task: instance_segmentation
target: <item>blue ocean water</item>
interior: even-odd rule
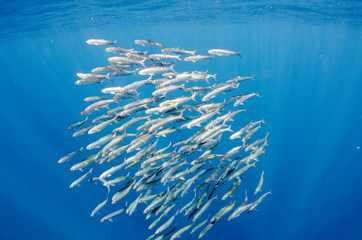
[[[74,84],[77,72],[88,72],[92,68],[104,65],[108,56],[102,48],[85,44],[86,39],[97,38],[117,40],[117,45],[126,48],[134,48],[133,39],[149,39],[164,43],[168,47],[181,47],[203,53],[212,48],[242,50],[242,57],[218,58],[214,61],[201,62],[196,65],[198,70],[208,70],[224,80],[240,75],[248,76],[255,74],[255,81],[245,83],[242,87],[249,92],[256,91],[262,96],[247,103],[247,114],[236,118],[232,125],[234,130],[253,120],[266,119],[260,137],[269,132],[268,147],[257,166],[257,170],[248,179],[258,181],[261,170],[265,170],[263,189],[274,191],[261,204],[258,211],[243,215],[232,221],[220,220],[208,233],[205,239],[362,239],[361,201],[362,141],[362,58],[361,3],[357,1],[297,1],[231,1],[139,1],[135,3],[131,1],[59,1],[53,4],[46,1],[4,1],[0,10],[0,61],[2,81],[0,96],[2,107],[1,116],[0,207],[2,215],[0,227],[0,239],[144,239],[154,232],[147,230],[150,223],[140,209],[132,216],[121,215],[111,223],[99,223],[100,216],[90,218],[90,213],[105,197],[105,190],[100,186],[85,183],[79,188],[69,190],[69,184],[79,176],[69,170],[70,164],[58,165],[58,159],[68,153],[87,145],[95,136],[72,137],[65,127],[84,118],[78,115],[87,105],[82,99],[99,93],[99,86],[78,86]],[[196,239],[196,236],[186,233],[183,239]],[[239,190],[237,199],[244,199],[244,192]],[[115,209],[111,207],[102,210],[103,214]]]

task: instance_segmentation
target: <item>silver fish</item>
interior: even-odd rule
[[[82,121],[78,122],[67,127],[67,130],[71,130],[79,127],[85,123],[87,123],[85,122],[89,119],[88,118],[87,116],[86,119]]]
[[[79,150],[75,151],[70,153],[58,160],[58,163],[62,163],[70,160],[70,158],[71,158],[79,152],[82,152],[83,148],[82,146]]]
[[[259,183],[254,193],[254,196],[259,192],[261,191],[261,188],[263,184],[263,180],[264,172],[263,170],[262,172]]]
[[[149,40],[135,40],[134,43],[138,45],[145,46],[151,46],[162,47],[163,49],[164,45],[165,44],[162,44]]]
[[[208,50],[208,53],[214,55],[223,56],[227,56],[238,55],[240,58],[241,51],[237,52],[232,51],[223,49],[212,49]]]
[[[201,55],[197,55],[193,56],[190,56],[183,59],[184,61],[188,61],[195,62],[208,59],[212,59],[214,58],[213,55],[209,56]]]
[[[83,175],[72,183],[70,186],[70,188],[72,188],[79,185],[80,183],[92,173],[93,167],[90,171]]]
[[[94,45],[115,45],[117,41],[118,40],[114,41],[110,41],[102,39],[90,39],[86,41],[87,44]]]

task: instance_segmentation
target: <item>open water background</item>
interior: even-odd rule
[[[141,209],[130,217],[123,214],[110,223],[99,223],[100,215],[90,218],[90,213],[105,197],[105,189],[86,183],[75,189],[69,189],[69,184],[80,175],[69,171],[70,164],[58,165],[57,160],[64,155],[90,143],[97,136],[84,136],[74,139],[66,129],[69,124],[82,120],[78,113],[88,105],[82,99],[100,92],[99,86],[78,86],[74,84],[77,72],[85,72],[105,64],[108,56],[101,47],[86,45],[85,40],[92,38],[116,40],[119,47],[132,48],[134,39],[149,39],[163,43],[168,47],[182,47],[204,55],[211,47],[242,51],[242,58],[228,57],[188,65],[188,69],[208,70],[222,81],[240,75],[255,75],[255,81],[239,86],[247,92],[258,91],[262,97],[248,100],[246,115],[236,117],[231,129],[236,130],[252,120],[265,119],[267,124],[262,127],[261,137],[270,132],[266,153],[246,180],[257,184],[261,170],[265,169],[264,192],[272,188],[273,194],[267,197],[256,212],[244,214],[229,223],[224,218],[210,230],[205,239],[362,239],[361,201],[362,149],[358,149],[362,144],[362,15],[362,4],[358,1],[273,1],[138,1],[101,1],[59,1],[52,3],[45,1],[2,1],[0,11],[0,63],[1,81],[0,146],[1,150],[0,173],[0,239],[144,239],[153,232],[147,230],[150,220],[146,221]],[[244,199],[244,191],[239,189],[236,199]],[[100,212],[104,214],[116,209],[109,206]],[[196,239],[192,235],[184,234],[184,239]]]

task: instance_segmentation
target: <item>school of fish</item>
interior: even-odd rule
[[[204,72],[193,69],[185,72],[177,72],[176,63],[183,61],[192,62],[215,60],[214,56],[240,56],[241,51],[236,52],[223,49],[209,49],[207,55],[196,54],[196,50],[186,50],[179,48],[165,48],[164,45],[150,40],[135,40],[133,44],[149,48],[142,51],[117,47],[116,42],[102,39],[90,39],[85,42],[91,45],[106,46],[105,50],[109,56],[107,66],[94,68],[88,73],[78,73],[77,85],[99,84],[101,91],[99,96],[93,96],[83,99],[90,104],[79,114],[87,115],[84,120],[70,125],[67,129],[74,132],[73,138],[86,134],[104,134],[92,143],[61,158],[58,163],[69,162],[71,171],[80,170],[79,175],[69,188],[74,188],[87,181],[104,186],[106,190],[105,200],[98,204],[90,215],[96,215],[107,204],[114,204],[116,210],[104,215],[99,221],[110,221],[121,213],[132,215],[137,209],[143,212],[150,223],[149,228],[151,235],[146,239],[176,239],[186,232],[192,233],[199,232],[198,238],[203,237],[223,216],[228,215],[228,222],[244,212],[251,213],[271,191],[262,194],[264,171],[260,173],[259,183],[249,184],[255,187],[252,203],[248,201],[247,191],[238,190],[246,180],[244,176],[250,167],[255,167],[261,155],[265,153],[268,135],[260,139],[253,140],[253,135],[265,124],[264,120],[252,121],[241,128],[232,130],[231,123],[237,115],[245,114],[246,109],[241,107],[245,105],[248,99],[259,95],[255,93],[240,93],[239,87],[247,80],[253,80],[254,76],[240,76],[224,81],[215,73]],[[184,226],[176,221],[186,216],[190,223]],[[85,153],[85,149],[90,153],[80,161],[76,161],[77,156]],[[159,53],[146,54],[155,51]],[[242,201],[237,204],[242,196]]]

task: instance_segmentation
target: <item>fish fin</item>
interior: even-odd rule
[[[146,59],[142,60],[139,62],[142,66],[146,68],[145,64],[144,63]]]
[[[241,49],[238,53],[237,51],[237,55],[241,58]]]
[[[195,50],[190,53],[195,56],[195,54],[197,50]]]
[[[178,73],[173,69],[174,65],[173,63],[170,67],[170,70],[174,72],[174,73]],[[182,59],[177,58],[180,60]]]
[[[107,81],[108,80],[112,80],[111,75],[110,77],[110,73],[109,72],[106,76]]]

